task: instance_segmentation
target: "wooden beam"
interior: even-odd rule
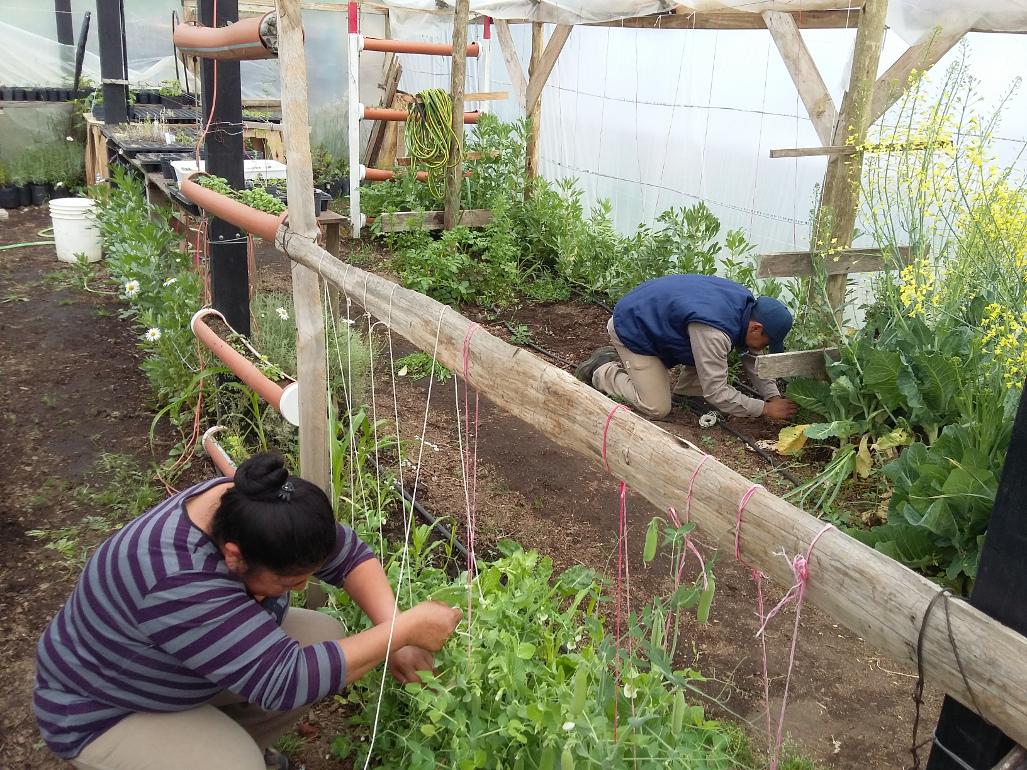
[[[831,145],[838,117],[836,107],[824,81],[800,33],[792,15],[775,11],[763,11],[762,17],[776,45],[822,144]]]
[[[293,263],[292,272],[294,311],[297,328],[296,349],[300,407],[299,441],[301,475],[326,492],[330,492],[330,464],[328,424],[326,355],[320,281],[316,269]],[[287,177],[288,209],[291,239],[316,242],[319,234],[314,207],[312,164],[309,139],[307,67],[304,49],[304,38],[299,0],[278,0],[279,62],[282,93],[284,139],[288,158]],[[287,253],[293,241],[284,244]]]
[[[536,99],[532,109],[526,109],[526,113],[529,117],[528,135],[526,142],[526,155],[524,195],[526,200],[529,196],[533,181],[537,178],[540,159],[539,147],[540,143],[541,99]],[[529,66],[529,83],[534,79],[540,65],[544,50],[544,24],[537,22],[532,24],[531,55]]]
[[[525,106],[526,98],[527,84],[522,66],[519,59],[509,26],[508,21],[497,19],[495,23],[495,30],[512,85],[521,106]]]
[[[457,0],[454,16],[452,42],[453,50],[451,75],[452,117],[452,125],[446,181],[444,212],[444,221],[445,229],[452,229],[459,221],[460,198],[464,178],[462,157],[464,130],[464,115],[469,7],[469,0]]]
[[[833,145],[863,145],[869,124],[868,118],[884,37],[888,0],[866,0],[856,36],[849,85],[841,104]],[[814,229],[814,237],[819,245],[831,244],[844,248],[852,245],[859,194],[859,181],[862,171],[862,152],[850,155],[829,157],[817,219]],[[828,301],[840,319],[845,300],[846,280],[843,274],[828,277],[827,288]]]
[[[465,94],[465,101],[471,102],[488,101],[499,101],[509,99],[509,91],[487,91],[485,92],[469,92]]]
[[[384,69],[383,94],[379,103],[382,108],[390,108],[395,97],[402,71],[402,66],[398,57],[392,53],[388,53],[385,58]],[[370,167],[377,166],[388,131],[388,121],[376,121],[371,131],[364,157],[364,165]]]
[[[693,12],[668,14],[660,14],[617,20],[591,23],[583,26],[593,26],[673,30],[742,30],[765,29],[766,25],[759,13],[723,11],[711,12]],[[860,15],[860,8],[835,10],[812,10],[790,14],[800,29],[831,29],[856,28]]]
[[[810,377],[823,380],[828,379],[826,367],[827,359],[836,360],[840,359],[840,354],[836,348],[824,348],[807,351],[795,351],[776,354],[769,354],[759,355],[755,357],[756,372],[759,377],[772,380],[781,377]]]
[[[573,29],[572,25],[560,25],[556,26],[537,64],[531,73],[526,93],[526,112],[532,112],[540,101],[543,89]]]
[[[931,68],[970,31],[965,26],[954,30],[947,31],[937,28],[929,30],[915,43],[906,50],[876,81],[867,119],[868,127],[880,119],[898,100],[907,91],[911,74],[915,70],[923,72]]]
[[[890,255],[886,256],[883,250],[879,248],[860,249],[854,248],[823,256],[824,267],[827,275],[841,275],[849,273],[878,272],[893,267],[895,259]],[[759,257],[757,274],[761,277],[804,277],[813,275],[813,253],[797,251],[766,254]],[[904,264],[909,260],[910,247],[900,247],[897,261]]]
[[[445,228],[444,211],[430,211],[426,212],[395,212],[383,213],[374,219],[381,232],[401,232],[411,230],[439,230]],[[492,221],[492,211],[485,209],[472,209],[458,212],[458,218],[455,225],[469,228],[484,227]]]
[[[769,155],[771,159],[782,158],[810,157],[823,156],[850,155],[856,153],[856,147],[849,145],[832,145],[823,147],[771,149]]]
[[[611,417],[612,400],[565,371],[495,337],[448,306],[334,258],[309,239],[289,237],[284,225],[276,242],[287,242],[290,258],[314,270],[373,315],[388,322],[388,328],[424,351],[437,351],[437,359],[454,372],[468,371],[467,386],[561,445],[590,458],[612,486],[618,478],[660,511],[681,504],[691,486],[693,493],[691,515],[699,533],[726,553],[734,553],[739,501],[752,488],[752,482],[658,426],[626,409]],[[922,663],[928,681],[967,704],[975,698],[984,717],[1021,743],[1027,740],[1027,639],[959,599],[949,600],[948,612],[926,612],[940,589],[936,584],[838,530],[823,533],[809,557],[808,601],[894,660],[916,665],[919,633],[923,624]],[[738,535],[742,559],[784,587],[795,582],[791,562],[779,554],[804,554],[825,523],[762,489],[749,499]]]

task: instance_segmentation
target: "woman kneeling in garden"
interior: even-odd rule
[[[71,596],[46,629],[38,645],[34,709],[48,747],[80,768],[116,770],[263,770],[265,749],[296,722],[305,708],[368,673],[388,656],[391,672],[402,682],[415,682],[457,626],[461,612],[430,601],[394,616],[394,597],[381,564],[351,529],[336,523],[328,497],[317,486],[288,474],[278,455],[257,455],[241,465],[233,479],[217,478],[189,488],[153,508],[107,540],[90,559]],[[301,589],[312,576],[344,588],[375,625],[345,639],[339,622],[325,614],[289,607],[289,591]]]

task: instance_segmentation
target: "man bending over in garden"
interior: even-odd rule
[[[715,276],[685,274],[667,276],[644,282],[623,297],[616,305],[607,327],[613,346],[599,348],[575,370],[576,377],[607,394],[626,400],[648,418],[661,419],[670,413],[672,395],[701,396],[712,406],[727,415],[789,419],[797,410],[795,403],[781,396],[774,382],[756,377],[754,355],[768,347],[772,353],[781,353],[794,319],[782,302],[768,296],[757,299],[741,284]],[[747,376],[760,398],[747,397],[728,383],[729,353],[737,348]],[[669,370],[680,363],[681,371],[672,392]]]

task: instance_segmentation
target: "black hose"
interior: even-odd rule
[[[435,529],[442,538],[452,543],[454,548],[466,559],[469,555],[468,548],[456,537],[454,533],[437,518],[432,515],[403,487],[395,481],[395,488],[412,507],[415,512],[431,527]],[[475,561],[475,571],[477,571],[477,566]]]
[[[546,349],[541,347],[531,341],[527,341],[523,343],[516,343],[532,349],[563,365],[573,369],[578,365]],[[516,333],[514,328],[508,321],[503,323],[511,333]]]

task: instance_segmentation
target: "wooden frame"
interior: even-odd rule
[[[886,261],[884,251],[878,248],[850,248],[823,256],[824,269],[827,275],[842,275],[850,273],[880,272],[892,266]],[[772,253],[760,256],[757,271],[758,277],[805,277],[813,275],[813,260],[816,256],[809,252],[797,251]],[[904,264],[909,260],[910,247],[899,247],[898,261]]]

